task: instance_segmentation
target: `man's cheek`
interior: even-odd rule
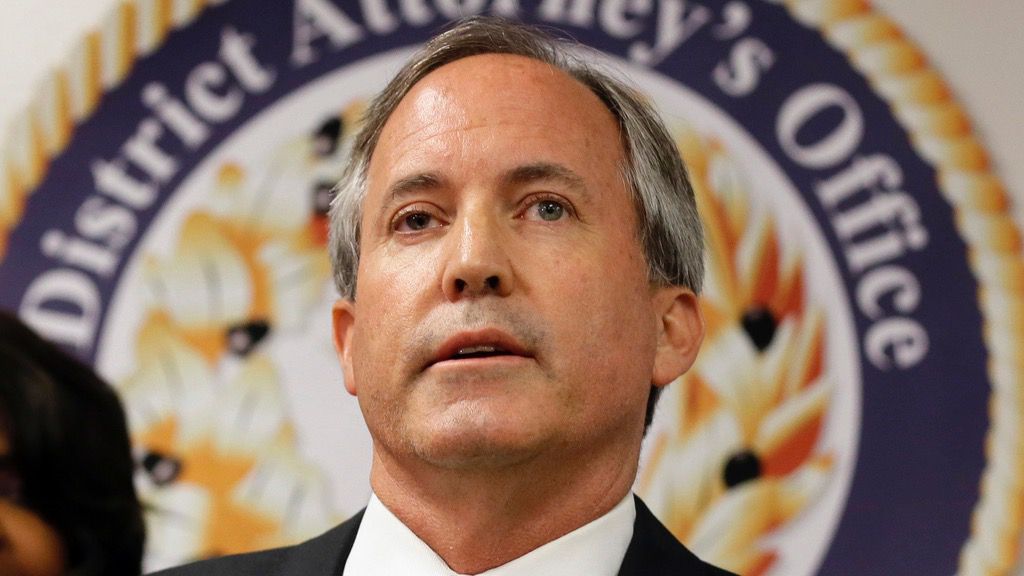
[[[401,299],[397,302],[407,302],[426,292],[440,290],[440,278],[446,263],[440,252],[439,242],[433,241],[395,251],[391,259],[377,271],[377,279],[376,283],[381,291],[389,293]]]

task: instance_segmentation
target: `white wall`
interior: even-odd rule
[[[1024,224],[1024,164],[1020,150],[1024,143],[1024,102],[1024,66],[1019,62],[1024,53],[1024,0],[875,0],[875,6],[892,16],[919,45],[951,84],[960,102],[974,119],[976,128],[992,155],[999,173],[1017,201],[1018,222]],[[118,0],[3,0],[0,5],[0,135],[4,135],[11,117],[21,112],[31,97],[34,85],[67,54],[83,32],[95,27],[102,16],[116,4]]]

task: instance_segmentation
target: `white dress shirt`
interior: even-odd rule
[[[606,514],[569,533],[501,566],[483,572],[478,576],[616,576],[631,539],[636,512],[632,494],[628,494],[622,501]],[[372,494],[343,571],[344,576],[461,576],[448,567],[444,560],[408,528]]]

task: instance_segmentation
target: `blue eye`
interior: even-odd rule
[[[544,200],[539,202],[535,205],[535,209],[539,218],[546,221],[557,221],[563,217],[565,209],[560,203],[550,200]]]

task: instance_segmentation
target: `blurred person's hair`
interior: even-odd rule
[[[10,446],[10,458],[21,481],[21,505],[33,511],[57,531],[65,545],[68,576],[109,576],[140,574],[145,534],[143,513],[133,485],[133,461],[125,415],[115,391],[89,367],[38,336],[14,316],[0,310],[0,429],[7,434]]]

